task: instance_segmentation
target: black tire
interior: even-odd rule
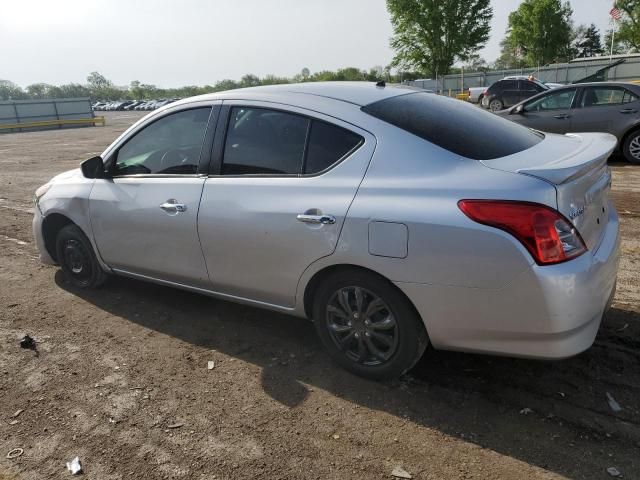
[[[634,131],[629,134],[625,140],[623,145],[622,152],[626,160],[634,164],[640,164],[640,129]]]
[[[66,226],[61,229],[56,238],[56,252],[58,262],[69,281],[75,286],[79,288],[96,288],[102,285],[107,279],[107,275],[102,269],[99,264],[91,244],[89,240],[83,232],[78,226],[72,224]]]
[[[324,280],[315,293],[313,308],[313,318],[319,337],[332,359],[347,370],[357,375],[374,380],[397,378],[413,367],[422,356],[429,342],[426,330],[418,314],[408,300],[393,284],[382,278],[364,271],[350,270],[335,273]],[[360,310],[356,306],[357,298],[355,289],[360,289]],[[342,293],[342,298],[352,309],[348,310],[341,306],[340,297]],[[365,353],[359,348],[364,344]],[[346,329],[338,333],[337,329]]]
[[[504,104],[501,99],[495,98],[491,100],[490,99],[488,107],[490,111],[495,112],[504,109]]]
[[[482,102],[484,97],[485,96],[481,94],[482,95],[479,95],[478,99],[478,103],[481,107],[482,106]]]

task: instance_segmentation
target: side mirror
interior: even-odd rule
[[[523,114],[524,112],[524,108],[522,104],[516,106],[510,110],[510,114]]]
[[[107,175],[105,171],[104,166],[103,160],[99,155],[94,157],[90,158],[81,163],[81,170],[84,176],[85,177],[90,179],[107,178]]]

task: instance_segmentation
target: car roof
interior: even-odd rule
[[[333,82],[308,82],[293,84],[286,84],[252,87],[202,95],[185,99],[190,101],[235,99],[236,100],[259,100],[263,98],[269,98],[285,96],[296,94],[328,98],[360,106],[366,105],[389,98],[405,94],[424,91],[419,88],[395,84],[390,84],[383,86],[377,86],[376,82],[354,81],[337,81]]]

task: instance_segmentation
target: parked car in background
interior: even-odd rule
[[[487,94],[488,87],[470,87],[468,90],[468,101],[481,104],[483,99]],[[534,78],[532,80],[531,76],[518,75],[516,76],[508,76],[503,78],[502,80],[516,80],[533,81],[544,85],[552,89],[564,86],[564,84],[549,82],[542,82]]]
[[[484,93],[482,101],[482,106],[495,112],[514,105],[528,98],[545,91],[551,88],[536,80],[520,79],[504,79],[496,82]]]
[[[134,108],[142,103],[142,101],[138,100],[139,101],[134,101],[128,105],[124,107],[124,110],[129,111],[134,109]]]
[[[485,93],[487,89],[487,87],[469,87],[468,90],[468,101],[474,103],[481,103]]]
[[[539,133],[463,102],[417,90],[362,82],[308,83],[243,89],[200,96],[167,105],[134,124],[99,156],[85,161],[81,168],[58,175],[35,192],[33,234],[43,262],[60,265],[72,284],[80,288],[98,287],[109,274],[128,276],[311,319],[324,346],[335,361],[352,372],[370,378],[398,377],[418,361],[426,347],[551,359],[575,355],[591,346],[615,290],[619,253],[618,217],[609,197],[611,175],[605,161],[617,142],[605,132],[566,136]]]
[[[549,87],[550,88],[557,88],[565,85],[564,84],[551,82],[544,82],[530,75],[516,75],[514,76],[507,76],[503,78],[506,80],[533,80],[541,83]]]
[[[542,131],[558,133],[581,132],[605,132],[615,135],[621,152],[627,160],[633,163],[640,163],[640,85],[622,82],[600,82],[594,83],[569,85],[541,93],[497,114],[522,125]]]

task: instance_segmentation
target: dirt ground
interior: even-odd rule
[[[567,361],[544,362],[430,351],[412,372],[397,382],[376,383],[357,378],[333,365],[323,352],[310,322],[125,278],[113,278],[101,291],[75,291],[56,268],[39,265],[31,233],[32,192],[55,174],[77,166],[81,160],[98,153],[141,114],[107,112],[107,127],[0,135],[0,480],[68,477],[64,463],[79,455],[87,478],[100,479],[372,478],[388,478],[398,465],[418,479],[612,478],[606,468],[615,467],[627,480],[640,477],[640,167],[613,160],[613,194],[622,220],[623,256],[615,302],[591,350]],[[27,333],[38,341],[38,353],[19,348],[19,339]],[[5,456],[14,448],[23,448],[23,455],[11,460]],[[622,408],[614,413],[608,402],[607,392]]]

